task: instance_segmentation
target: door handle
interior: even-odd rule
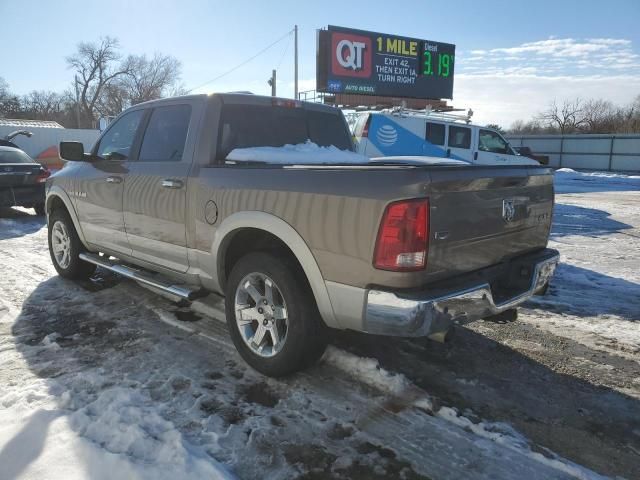
[[[163,179],[161,183],[162,187],[167,188],[177,189],[182,188],[183,184],[183,182],[179,180],[169,179]]]
[[[117,184],[122,183],[122,177],[116,176],[110,176],[106,178],[106,182],[108,183],[112,183]]]

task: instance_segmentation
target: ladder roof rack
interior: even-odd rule
[[[395,107],[387,109],[381,110],[382,113],[388,113],[399,116],[422,116],[438,120],[457,122],[462,122],[469,124],[473,115],[473,110],[469,109],[466,114],[456,113],[452,112],[464,112],[464,109],[434,109],[428,108],[420,110],[404,108],[405,107]]]

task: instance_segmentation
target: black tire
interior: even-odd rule
[[[40,216],[44,216],[46,212],[45,210],[45,206],[44,202],[39,203],[35,204],[33,208],[34,208],[36,215]]]
[[[49,215],[48,234],[48,241],[50,257],[55,268],[59,275],[65,278],[74,280],[85,279],[91,276],[95,271],[96,267],[95,265],[84,261],[79,258],[79,254],[86,251],[78,236],[73,223],[67,211],[62,209],[56,209]],[[68,234],[69,240],[68,264],[61,265],[56,258],[52,244],[52,232],[57,222],[62,223]]]
[[[225,303],[227,322],[232,340],[243,359],[256,370],[270,377],[281,377],[304,369],[315,363],[324,353],[327,343],[327,328],[321,319],[312,293],[303,275],[295,265],[267,253],[257,252],[248,254],[240,259],[234,266],[227,282]],[[258,273],[266,276],[273,280],[286,306],[288,324],[284,345],[274,356],[266,358],[251,350],[244,340],[236,319],[235,303],[237,290],[241,282],[248,274]]]

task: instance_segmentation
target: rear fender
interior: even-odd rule
[[[276,236],[289,247],[302,267],[311,287],[320,313],[327,326],[335,328],[341,328],[335,316],[324,279],[312,253],[304,240],[293,227],[278,217],[267,213],[255,211],[246,211],[233,214],[226,218],[216,230],[213,241],[212,248],[213,263],[216,267],[212,281],[218,291],[223,291],[223,286],[226,280],[224,276],[223,260],[229,239],[231,239],[234,231],[245,228],[261,229]]]

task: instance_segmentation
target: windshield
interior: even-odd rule
[[[341,150],[353,150],[350,135],[343,117],[339,111],[334,112],[328,111],[324,112],[305,109],[273,106],[247,105],[225,105],[222,110],[220,127],[218,137],[218,148],[216,157],[218,161],[224,161],[232,150],[256,147],[281,147],[285,145],[295,145],[304,144],[310,141],[321,147],[335,147]]]
[[[28,155],[24,152],[20,150],[0,150],[0,164],[21,163],[34,163],[34,160]]]
[[[514,154],[506,140],[501,137],[498,133],[490,130],[481,129],[479,133],[478,150],[488,152],[506,154]]]

